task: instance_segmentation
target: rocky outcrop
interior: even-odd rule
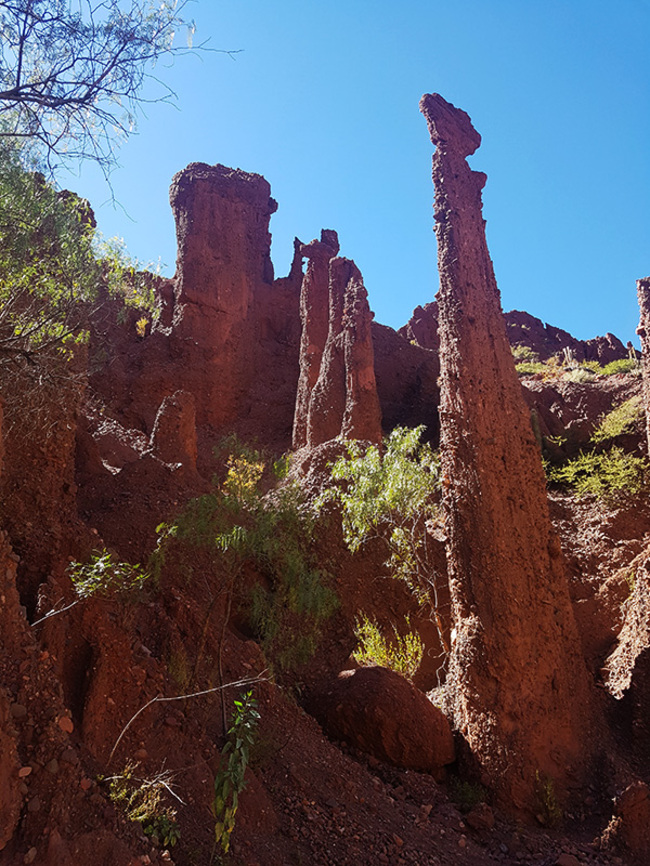
[[[123,427],[135,429],[150,438],[162,400],[181,389],[194,397],[199,463],[210,473],[213,444],[225,433],[236,430],[243,439],[262,435],[271,448],[286,449],[290,440],[297,379],[300,330],[299,295],[302,276],[300,255],[296,255],[289,276],[274,281],[270,253],[269,220],[277,205],[270,195],[270,186],[262,176],[220,166],[193,163],[174,177],[169,195],[176,223],[178,246],[177,272],[173,281],[154,281],[159,311],[144,333],[137,331],[138,315],[107,296],[94,312],[90,346],[93,390],[109,403]]]
[[[339,244],[336,232],[329,230],[322,230],[320,241],[315,240],[300,247],[300,254],[308,260],[307,270],[303,279],[300,300],[301,333],[300,354],[300,374],[297,391],[292,444],[295,450],[307,445],[307,428],[311,395],[318,379],[329,330],[329,262],[339,253]]]
[[[334,232],[322,234],[321,240],[301,248],[310,261],[301,292],[302,339],[301,344],[301,368],[294,422],[294,448],[306,446],[312,448],[338,436],[348,439],[363,439],[378,443],[381,439],[381,415],[374,370],[374,355],[371,326],[373,315],[370,310],[360,271],[351,260],[331,255],[338,245]],[[327,276],[327,335],[324,326],[326,272]]]
[[[610,333],[585,341],[576,339],[568,332],[545,323],[541,320],[525,312],[513,310],[504,314],[507,336],[512,347],[525,346],[543,362],[554,356],[561,355],[568,349],[574,362],[595,361],[602,365],[628,357],[628,350],[618,338]],[[416,307],[409,322],[398,332],[423,347],[438,351],[439,347],[438,328],[438,306],[435,301],[421,306]]]
[[[602,843],[603,847],[614,847],[623,851],[633,864],[646,864],[650,855],[650,790],[647,784],[640,780],[628,786],[616,799],[615,804],[614,817],[603,834]]]
[[[486,175],[471,170],[465,160],[481,143],[468,115],[435,94],[422,97],[421,105],[436,152],[432,159],[441,292],[438,296],[441,370],[441,450],[443,499],[448,535],[448,556],[454,627],[447,686],[448,708],[500,804],[509,810],[533,814],[537,804],[536,778],[550,779],[561,797],[582,771],[590,717],[588,681],[570,601],[559,542],[551,530],[541,459],[515,370],[485,237],[481,198]]]
[[[628,568],[628,575],[633,588],[623,607],[623,624],[618,636],[617,645],[606,661],[603,670],[604,681],[611,694],[619,700],[625,699],[632,722],[635,738],[650,744],[650,549],[646,549]]]
[[[177,391],[171,396],[164,399],[159,410],[151,436],[151,446],[158,458],[166,463],[172,464],[179,463],[191,469],[196,470],[197,453],[197,443],[195,413],[195,401],[193,395],[183,391]]]
[[[414,427],[425,424],[424,439],[437,443],[439,432],[439,420],[438,416],[439,394],[438,380],[440,371],[438,353],[412,342],[391,328],[373,321],[372,326],[375,374],[382,415],[382,426],[386,432],[397,426]]]
[[[650,277],[637,280],[637,294],[640,311],[640,320],[637,332],[640,338],[642,353],[642,364],[643,386],[648,442],[650,451]]]
[[[278,206],[271,197],[269,184],[262,176],[218,166],[193,163],[174,177],[170,191],[170,200],[176,223],[178,250],[172,349],[185,356],[187,364],[181,386],[194,395],[200,423],[221,427],[236,418],[240,404],[250,390],[255,373],[254,354],[251,350],[253,300],[259,285],[274,283],[270,254],[269,219]]]
[[[331,737],[344,740],[376,758],[404,768],[433,772],[454,761],[455,753],[452,733],[447,718],[420,691],[399,675],[383,667],[369,667],[341,672],[336,680],[317,699],[315,713]]]

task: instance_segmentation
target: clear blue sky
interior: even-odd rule
[[[162,260],[173,274],[176,252],[174,227],[167,192],[172,175],[191,161],[226,164],[265,175],[280,206],[271,223],[276,277],[287,273],[295,235],[308,242],[324,227],[338,230],[342,254],[354,259],[361,269],[377,320],[397,328],[408,320],[414,307],[432,300],[437,288],[435,239],[432,230],[431,144],[417,104],[423,92],[437,92],[468,112],[484,141],[471,164],[489,175],[483,202],[489,245],[505,309],[521,308],[584,339],[610,331],[625,341],[633,337],[638,318],[634,280],[650,274],[650,0],[404,0],[400,3],[377,0],[197,0],[188,8],[196,23],[195,43],[209,38],[211,48],[240,49],[235,61],[218,52],[186,57],[155,71],[178,93],[177,107],[149,105],[137,132],[120,150],[120,165],[111,178],[119,208],[107,203],[109,193],[98,172],[87,166],[79,177],[59,176],[60,183],[91,199],[103,234],[123,236],[131,254],[145,261]]]

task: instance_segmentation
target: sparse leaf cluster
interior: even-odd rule
[[[212,810],[215,820],[215,840],[225,854],[229,851],[231,834],[234,831],[239,795],[246,785],[245,774],[250,758],[250,752],[255,742],[256,732],[260,717],[252,690],[242,695],[239,700],[234,700],[234,710],[226,744],[222,750],[220,766],[214,781],[214,797],[212,803]]]

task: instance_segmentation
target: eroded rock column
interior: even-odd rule
[[[307,444],[307,421],[312,391],[318,379],[322,359],[329,330],[329,262],[338,254],[339,248],[338,238],[335,231],[322,230],[320,241],[315,240],[300,247],[300,255],[308,259],[307,269],[302,282],[300,300],[301,332],[300,355],[300,373],[296,401],[293,432],[293,449],[299,449]]]
[[[278,206],[271,196],[269,183],[261,176],[222,166],[193,163],[173,177],[170,199],[176,223],[178,252],[171,352],[183,365],[182,387],[196,398],[197,422],[219,428],[234,421],[240,412],[255,379],[255,332],[253,302],[259,291],[273,284],[273,269],[270,257],[271,236],[269,232],[269,219]]]
[[[422,97],[421,105],[436,152],[433,158],[436,228],[441,289],[438,296],[441,370],[441,452],[449,569],[455,633],[447,682],[449,711],[481,767],[484,779],[505,809],[534,814],[539,808],[539,785],[549,780],[560,799],[579,777],[589,746],[589,687],[568,591],[560,545],[550,525],[542,465],[510,350],[484,229],[481,194],[487,176],[471,170],[465,159],[479,147],[480,139],[467,114],[435,94]]]
[[[643,395],[646,417],[646,425],[649,450],[650,452],[650,276],[637,280],[637,293],[640,312],[640,320],[637,332],[640,338],[642,354]]]
[[[302,445],[313,447],[340,436],[347,439],[363,439],[378,443],[381,439],[381,411],[377,392],[374,368],[374,353],[371,328],[373,316],[368,305],[367,294],[360,272],[352,260],[333,256],[328,262],[328,322],[327,335],[318,366],[316,362],[323,331],[315,319],[310,323],[310,310],[303,306],[303,345],[306,341],[314,349],[311,356],[301,356],[301,381],[308,387],[318,367],[316,380],[307,399],[304,392],[299,392],[294,428],[294,441],[298,447]],[[319,317],[322,316],[322,286],[319,281]]]

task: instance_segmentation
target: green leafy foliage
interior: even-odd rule
[[[138,563],[134,565],[114,559],[112,554],[105,550],[93,552],[89,563],[72,562],[68,568],[68,572],[78,597],[87,598],[94,595],[105,596],[128,593],[142,589],[149,576]]]
[[[212,812],[215,819],[215,841],[226,854],[230,846],[230,838],[235,826],[239,795],[246,785],[245,772],[249,763],[251,750],[255,743],[257,728],[260,716],[257,710],[257,702],[250,690],[234,702],[234,710],[230,728],[227,735],[227,741],[222,751],[220,765],[214,781],[214,795],[212,803]]]
[[[576,457],[559,466],[549,468],[549,481],[572,488],[578,496],[592,495],[607,502],[613,503],[625,497],[637,495],[648,486],[648,462],[643,458],[624,452],[621,448],[614,447],[604,452],[582,452]]]
[[[175,555],[178,569],[191,581],[196,573],[208,574],[215,591],[227,583],[271,660],[284,671],[310,658],[318,645],[322,624],[338,608],[337,596],[327,585],[322,570],[316,567],[311,549],[316,517],[307,505],[298,485],[285,483],[263,495],[260,488],[267,482],[267,462],[259,452],[229,437],[219,450],[234,449],[224,460],[225,474],[216,491],[190,502],[173,524],[159,526],[158,546],[151,563],[152,570],[158,578],[170,555]],[[248,562],[261,578],[245,593],[236,579]]]
[[[88,204],[73,194],[59,191],[40,174],[25,168],[23,152],[5,142],[0,144],[0,367],[21,364],[23,368],[38,364],[41,370],[57,360],[71,358],[75,346],[87,341],[89,313],[101,286],[122,297],[124,302],[152,312],[153,300],[152,275],[143,273],[138,263],[129,260],[119,242],[96,244],[92,215]]]
[[[422,661],[424,647],[421,638],[417,632],[410,630],[410,621],[408,617],[406,623],[409,630],[402,636],[393,626],[393,636],[389,639],[383,635],[376,621],[364,616],[357,620],[355,628],[355,634],[359,643],[357,648],[353,653],[354,659],[362,666],[376,665],[387,668],[412,681]]]
[[[644,416],[644,410],[641,396],[636,396],[625,401],[602,419],[592,435],[591,440],[595,445],[615,438],[621,435],[631,432],[636,422]]]
[[[167,848],[174,847],[180,838],[180,830],[176,821],[176,810],[164,801],[171,792],[171,773],[163,772],[152,778],[140,778],[136,776],[137,765],[129,762],[120,774],[109,778],[109,799],[117,806],[122,809],[129,820],[140,824],[145,835],[149,836],[155,844]]]
[[[608,376],[633,372],[635,370],[640,372],[640,367],[636,359],[627,358],[613,361],[604,366],[601,371],[601,375]]]
[[[349,549],[354,553],[371,538],[380,538],[385,544],[389,553],[385,565],[389,576],[404,580],[419,601],[430,605],[443,647],[448,650],[442,626],[435,570],[433,564],[429,530],[438,519],[439,509],[436,496],[440,486],[440,469],[439,458],[429,445],[420,441],[424,427],[412,428],[395,428],[387,439],[383,450],[375,446],[365,447],[356,441],[348,443],[346,456],[339,458],[331,467],[332,484],[320,498],[320,507],[332,500],[340,503],[344,538]]]
[[[168,99],[174,95],[150,70],[160,58],[184,51],[174,47],[174,35],[184,23],[179,13],[186,4],[180,0],[74,0],[14,0],[0,4],[0,35],[3,41],[0,56],[0,117],[3,135],[27,140],[48,167],[91,159],[106,172],[115,164],[114,146],[133,131],[142,88],[148,82],[147,101]],[[188,25],[188,49],[194,25]]]

